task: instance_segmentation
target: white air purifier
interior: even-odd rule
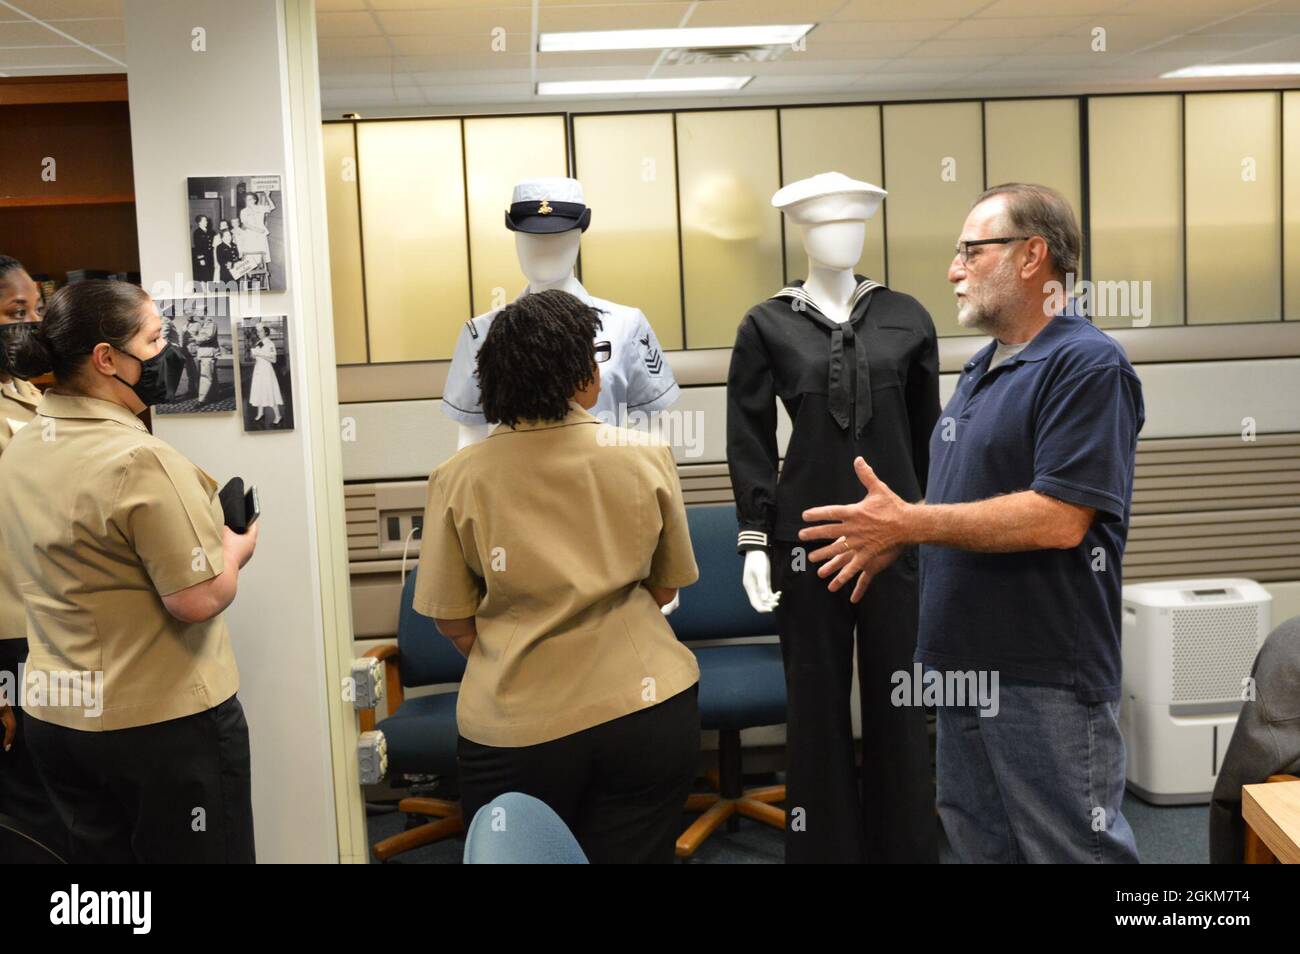
[[[1246,579],[1200,579],[1132,584],[1123,587],[1121,731],[1127,748],[1127,787],[1144,800],[1157,805],[1208,803],[1243,700],[1254,697],[1249,676],[1258,650],[1271,629],[1271,595],[1257,583]]]

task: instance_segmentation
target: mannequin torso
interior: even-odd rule
[[[858,283],[853,269],[861,256],[865,237],[865,220],[831,221],[803,228],[803,243],[808,256],[808,278],[802,287],[816,304],[819,311],[828,318],[841,324],[849,320],[853,306],[851,300]],[[770,560],[766,550],[754,549],[746,553],[742,576],[742,584],[753,608],[759,612],[771,612],[779,603],[781,593],[772,591]]]

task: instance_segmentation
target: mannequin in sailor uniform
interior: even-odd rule
[[[751,309],[739,325],[728,377],[727,455],[740,526],[738,548],[746,554],[742,583],[756,611],[775,612],[784,658],[788,693],[786,862],[937,862],[937,835],[924,708],[893,706],[894,672],[911,673],[917,633],[917,556],[914,548],[877,576],[858,605],[850,603],[850,587],[831,594],[797,538],[803,511],[830,499],[856,503],[863,495],[852,461],[862,454],[900,495],[912,502],[924,496],[930,435],[940,413],[937,339],[931,317],[916,300],[852,273],[862,251],[866,225],[885,195],[883,189],[831,172],[785,186],[771,200],[802,232],[809,263],[808,281],[794,283]],[[862,728],[862,770],[856,770],[849,703],[856,628]],[[777,397],[794,427],[778,479]]]
[[[573,178],[555,177],[525,180],[516,185],[504,224],[515,233],[518,260],[529,283],[523,294],[559,288],[601,310],[602,327],[596,338],[596,356],[601,365],[601,392],[591,413],[612,425],[635,426],[633,415],[645,415],[671,407],[680,391],[645,315],[639,309],[592,297],[574,275],[581,235],[590,224],[591,212],[585,203],[580,183]],[[496,310],[467,321],[459,335],[440,406],[445,414],[460,423],[458,449],[486,437],[491,427],[484,417],[475,372],[476,358]]]

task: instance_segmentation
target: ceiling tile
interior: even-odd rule
[[[14,5],[38,19],[49,20],[83,18],[123,18],[123,0],[15,0]],[[15,15],[7,8],[0,8],[0,19],[25,19]]]
[[[318,37],[336,38],[341,37],[374,36],[382,33],[370,12],[345,12],[339,13],[317,12],[317,31]]]
[[[63,45],[67,45],[69,41],[40,24],[27,21],[16,21],[12,22],[0,22],[0,48]],[[0,14],[9,12],[0,7]]]
[[[894,21],[854,21],[837,19],[819,26],[809,33],[808,42],[810,47],[819,42],[894,41],[904,41],[917,42],[935,37],[944,33],[960,21],[949,19],[906,20]]]
[[[692,27],[768,24],[819,23],[833,16],[843,5],[843,0],[801,0],[796,4],[786,0],[709,0],[698,4],[686,25]]]
[[[961,20],[943,35],[943,39],[975,39],[1039,37],[1057,35],[1082,26],[1089,22],[1086,17],[1032,17],[1010,18],[981,18]]]
[[[487,35],[458,35],[394,36],[390,38],[394,50],[401,56],[421,56],[451,53],[471,53],[492,56],[510,53],[527,53],[530,48],[530,35],[526,33],[505,34],[497,43]]]
[[[922,2],[915,0],[850,0],[836,15],[836,19],[865,20],[907,20],[925,18],[960,18],[972,15],[989,4],[989,0],[926,0]]]
[[[913,48],[907,56],[911,57],[974,56],[999,54],[1006,55],[1027,51],[1040,40],[1033,37],[967,40],[950,40],[943,38],[927,41]]]
[[[319,38],[318,43],[318,52],[321,57],[355,57],[366,58],[387,56],[392,53],[388,39],[382,36],[373,36],[369,37],[339,38]]]
[[[1284,36],[1300,36],[1300,12],[1290,14],[1258,15],[1253,14],[1235,17],[1225,21],[1200,28],[1193,32],[1199,35],[1255,35],[1275,37]]]
[[[1036,17],[1048,12],[1042,0],[997,0],[979,11],[980,18],[1023,17]],[[1071,0],[1066,7],[1069,15],[1090,15],[1100,13],[1113,12],[1128,5],[1132,0]]]
[[[110,61],[80,46],[71,45],[59,47],[46,47],[19,49],[0,49],[0,72],[7,72],[11,69],[33,68],[66,67],[75,70],[83,66],[112,65]]]
[[[692,4],[685,2],[643,3],[629,3],[550,7],[542,8],[539,18],[539,31],[562,32],[631,29],[657,29],[678,27]]]
[[[50,21],[51,25],[85,43],[96,46],[107,45],[126,45],[124,19],[87,19],[80,20]],[[67,42],[57,38],[57,34],[49,33],[60,42]],[[0,33],[6,32],[1,27]]]
[[[458,35],[479,37],[485,45],[490,42],[494,30],[503,29],[508,33],[531,33],[531,13],[525,8],[491,9],[472,8],[406,12],[380,11],[374,14],[384,32],[394,36],[409,35]]]

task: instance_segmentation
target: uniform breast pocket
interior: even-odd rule
[[[869,370],[870,378],[870,388],[873,392],[880,391],[890,388],[901,388],[903,383],[900,375],[894,367],[877,367],[871,366]]]
[[[34,583],[24,581],[20,586],[27,618],[29,650],[29,668],[46,670],[102,671],[102,646],[93,614],[87,610],[52,597]]]

